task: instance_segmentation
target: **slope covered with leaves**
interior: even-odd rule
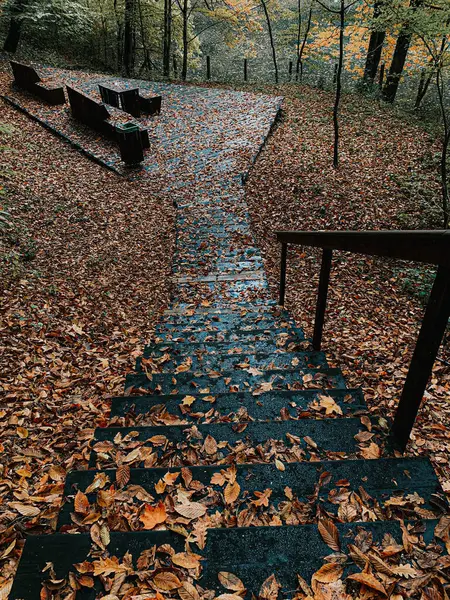
[[[357,95],[345,95],[341,118],[341,167],[335,171],[332,166],[332,95],[320,90],[294,86],[284,86],[285,103],[283,117],[255,166],[247,186],[247,195],[258,245],[263,249],[266,267],[274,295],[278,294],[280,249],[274,233],[278,230],[317,230],[431,228],[439,227],[437,161],[439,142],[417,125],[396,117],[390,109]],[[423,300],[433,276],[431,268],[417,269],[417,265],[335,252],[332,272],[323,348],[333,363],[342,367],[349,386],[362,386],[371,409],[391,417],[402,389],[423,314]],[[410,446],[411,453],[425,452],[431,455],[446,491],[450,491],[449,455],[450,397],[450,371],[448,363],[441,360],[436,363]],[[287,282],[287,304],[308,335],[312,334],[321,253],[307,248],[291,247],[289,251]],[[449,348],[447,343],[441,351],[440,358],[448,361]]]
[[[108,414],[108,396],[122,394],[125,376],[152,330],[158,310],[168,302],[174,237],[174,209],[171,202],[160,193],[161,181],[131,182],[95,164],[28,118],[2,103],[0,108],[2,125],[0,167],[5,192],[0,203],[11,214],[0,235],[1,303],[0,394],[3,399],[0,408],[0,537],[6,544],[0,551],[3,556],[0,595],[15,567],[21,545],[21,531],[47,531],[56,524],[66,468],[86,464],[88,443],[94,427],[105,425]]]

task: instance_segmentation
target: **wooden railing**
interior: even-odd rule
[[[433,231],[359,231],[277,232],[277,240],[282,243],[281,260],[281,271],[279,304],[284,306],[285,300],[287,253],[288,244],[316,247],[323,249],[313,339],[313,349],[320,350],[321,346],[333,251],[337,250],[367,255],[393,258],[437,265],[437,272],[422,323],[419,335],[392,428],[392,437],[395,447],[403,452],[408,442],[440,346],[450,317],[450,230]]]

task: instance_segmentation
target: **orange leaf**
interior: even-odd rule
[[[139,517],[140,521],[144,524],[144,529],[149,530],[153,529],[156,525],[166,522],[167,516],[164,504],[160,501],[156,507],[146,504],[144,509],[141,513]]]

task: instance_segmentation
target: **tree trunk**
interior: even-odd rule
[[[270,41],[275,72],[275,83],[279,83],[278,67],[277,62],[276,51],[273,34],[271,23],[265,0],[260,0],[263,7],[267,24]]]
[[[303,55],[309,33],[311,27],[312,13],[312,3],[309,10],[309,11],[307,24],[302,43],[298,53],[296,73],[296,77],[301,83],[303,76]]]
[[[164,0],[164,24],[163,47],[163,75],[166,77],[170,77],[170,68],[171,46],[172,13],[171,0]]]
[[[3,49],[6,52],[15,53],[19,44],[23,20],[23,14],[29,0],[15,0],[11,6],[10,13],[11,16],[7,36],[4,42]]]
[[[375,30],[371,32],[363,79],[365,83],[373,84],[375,80],[381,58],[382,50],[386,34],[385,31],[377,31]],[[374,6],[374,13],[373,17],[376,27],[376,21],[379,17],[381,13],[382,1],[377,1]]]
[[[183,53],[182,70],[181,77],[183,81],[186,81],[187,76],[188,58],[188,0],[183,0],[183,7],[182,11],[183,23]]]
[[[345,0],[341,0],[340,5],[340,26],[339,49],[339,58],[336,82],[336,93],[333,113],[334,131],[334,151],[333,164],[334,168],[337,168],[339,164],[339,110],[342,86],[342,74],[344,58],[344,41],[345,19]]]
[[[433,70],[426,78],[423,82],[419,89],[416,99],[415,106],[414,105],[415,110],[418,110],[421,104],[421,103],[427,92],[431,83],[433,76]],[[437,56],[437,61],[439,62],[444,54],[446,49],[447,41],[447,36],[444,35],[441,42],[441,46],[439,52]],[[431,63],[435,62],[432,59]],[[447,26],[450,24],[448,21]],[[432,67],[432,65],[429,66]]]
[[[133,68],[134,40],[134,0],[125,0],[124,27],[124,37],[123,60],[123,64],[125,75],[129,77],[132,75]]]
[[[438,92],[439,102],[444,128],[444,134],[441,157],[441,176],[442,198],[443,222],[443,226],[446,230],[449,225],[449,195],[448,182],[447,161],[448,151],[450,143],[450,126],[444,96],[444,85],[442,79],[442,64],[438,64],[436,80]]]
[[[393,103],[395,100],[400,80],[412,38],[412,33],[407,26],[404,26],[399,35],[394,52],[388,75],[382,93],[384,100]],[[410,5],[411,9],[414,10],[423,3],[423,0],[411,0]]]

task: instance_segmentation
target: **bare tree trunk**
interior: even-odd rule
[[[399,35],[394,52],[388,75],[382,93],[384,100],[393,103],[395,100],[400,80],[412,38],[412,34],[408,27],[404,26]],[[411,9],[414,10],[423,3],[423,0],[411,0],[410,5]]]
[[[345,0],[340,0],[340,24],[339,47],[339,59],[336,80],[336,93],[333,113],[334,131],[334,151],[333,164],[334,168],[338,168],[339,162],[339,110],[342,87],[342,75],[344,56],[344,41],[345,19],[345,12],[346,8],[345,4]]]
[[[367,83],[373,83],[377,73],[382,51],[383,45],[385,38],[385,31],[379,31],[375,30],[371,32],[363,79]],[[376,28],[376,21],[381,15],[382,0],[377,0],[374,5],[374,13],[373,18]]]
[[[363,79],[367,83],[372,84],[375,80],[381,58],[382,50],[386,34],[385,31],[379,31],[375,30],[371,32]],[[376,27],[376,20],[380,17],[381,13],[382,1],[376,1],[374,7],[374,21]]]
[[[414,108],[415,110],[419,109],[420,105],[428,90],[432,80],[433,76],[433,71],[427,77],[423,85],[419,90],[416,100]],[[438,61],[440,61],[445,51],[447,42],[447,36],[443,36],[440,49],[437,57]],[[446,25],[449,25],[448,21]]]
[[[436,80],[438,92],[440,108],[444,126],[444,134],[441,158],[441,175],[442,197],[443,222],[443,226],[446,230],[449,225],[449,195],[448,182],[447,161],[448,151],[450,143],[450,127],[444,96],[444,84],[442,78],[442,66],[441,62],[438,67]]]
[[[163,47],[163,75],[166,77],[170,77],[170,60],[171,56],[172,16],[172,7],[171,0],[164,0],[164,24]]]
[[[296,80],[302,82],[303,74],[303,57],[304,51],[311,26],[312,14],[312,3],[309,10],[309,11],[306,29],[304,34],[302,43],[298,53],[297,61],[296,74]]]
[[[27,0],[16,0],[12,5],[10,10],[11,16],[7,36],[4,42],[3,49],[6,52],[15,53],[18,47],[23,23],[23,12],[27,5]]]
[[[275,83],[279,84],[279,78],[276,51],[273,34],[271,23],[265,0],[261,0],[261,4],[262,4],[265,15],[270,41],[275,72]]]
[[[183,49],[182,70],[181,77],[183,81],[186,81],[187,76],[188,58],[188,0],[183,0],[182,16],[183,18]]]
[[[134,45],[134,18],[135,0],[125,0],[124,27],[124,40],[123,63],[124,71],[126,76],[131,76],[133,71]]]

